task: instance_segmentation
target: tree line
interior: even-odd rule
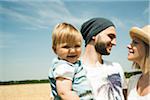
[[[0,81],[0,85],[10,85],[23,84],[29,84],[42,83],[49,83],[49,80],[47,79],[44,79],[40,80],[29,80],[15,81]],[[142,72],[140,71],[135,71],[133,72],[126,72],[124,73],[126,78],[129,78],[134,75],[139,74]]]

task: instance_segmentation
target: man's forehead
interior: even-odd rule
[[[110,27],[106,29],[99,33],[98,35],[109,35],[116,36],[116,31],[114,27]]]

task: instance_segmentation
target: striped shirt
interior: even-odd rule
[[[53,60],[53,65],[50,69],[49,78],[52,89],[52,93],[55,99],[56,100],[61,100],[59,96],[58,95],[56,88],[56,79],[57,77],[61,77],[66,78],[72,80],[72,90],[76,92],[80,98],[80,100],[94,100],[93,97],[92,87],[91,86],[86,76],[86,72],[83,66],[83,65],[79,59],[76,63],[73,64],[63,60],[59,60],[58,58]]]

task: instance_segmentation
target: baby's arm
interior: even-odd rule
[[[58,94],[61,98],[63,100],[80,100],[80,99],[76,92],[72,91],[72,80],[70,80],[65,78],[57,77],[56,80],[56,85]]]

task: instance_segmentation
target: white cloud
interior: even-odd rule
[[[14,46],[14,44],[15,44],[19,41],[16,39],[16,35],[12,34],[13,33],[0,32],[0,49],[9,48]]]
[[[115,24],[117,27],[121,28],[125,28],[126,25],[125,25],[123,21],[120,21],[122,20],[116,17],[113,17],[112,20]]]
[[[62,2],[57,1],[55,2],[16,2],[18,6],[12,6],[11,4],[11,7],[4,7],[0,6],[0,15],[2,15],[6,16],[10,20],[14,21],[14,24],[17,25],[17,23],[20,23],[24,25],[26,27],[20,27],[26,30],[30,30],[45,29],[50,28],[50,26],[52,26],[59,22],[66,21],[70,23],[76,24],[78,25],[81,21],[81,19],[79,19],[71,15],[71,14],[69,11]],[[0,33],[0,47],[1,49],[6,48],[12,47],[14,45],[18,42],[18,35],[15,34],[17,33],[1,32]]]
[[[150,14],[150,7],[147,8],[146,7],[143,13],[145,15],[146,14]]]
[[[5,8],[4,7],[0,7],[0,14],[3,14],[11,18],[11,19],[24,24],[27,24],[27,26],[23,28],[28,29],[50,28],[49,27],[50,25],[54,25],[55,24],[59,21],[64,21],[64,20],[75,23],[75,24],[80,22],[80,20],[79,20],[73,16],[71,14],[67,8],[65,6],[62,1],[57,0],[57,1],[37,2],[33,1],[29,2],[30,1],[16,2],[18,4],[17,8],[15,5],[13,8],[14,9],[9,9],[9,7]]]

